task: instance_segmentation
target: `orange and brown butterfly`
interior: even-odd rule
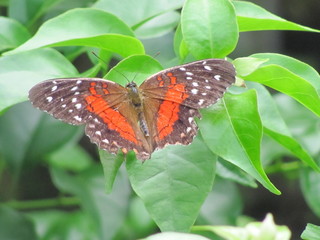
[[[99,78],[62,78],[47,80],[36,85],[29,91],[29,99],[34,106],[50,114],[54,117],[70,124],[78,125],[85,124],[85,131],[89,138],[101,148],[115,154],[121,149],[125,153],[131,150],[135,152],[138,159],[143,160],[149,159],[154,151],[162,148],[169,144],[181,144],[186,145],[191,143],[198,129],[193,117],[201,117],[199,109],[207,107],[213,104],[222,97],[228,87],[235,82],[235,67],[226,60],[218,59],[206,59],[163,70],[149,77],[139,87],[132,81],[124,87],[114,82]]]

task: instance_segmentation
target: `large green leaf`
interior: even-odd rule
[[[288,21],[273,14],[269,12],[261,7],[250,2],[244,1],[232,1],[236,11],[238,24],[239,24],[239,30],[242,32],[248,31],[271,30],[290,30],[301,31],[320,32],[319,30],[314,29],[307,27]]]
[[[186,0],[186,1],[182,10],[181,21],[181,26],[184,40],[189,50],[197,59],[212,58],[214,57],[219,58],[224,57],[233,51],[236,46],[238,39],[238,29],[236,21],[236,17],[234,9],[230,1],[226,0]]]
[[[55,46],[72,46],[76,45],[81,46],[88,46],[101,48],[111,50],[109,51],[117,52],[121,55],[126,56],[133,54],[144,54],[144,49],[140,41],[134,38],[131,29],[124,23],[115,16],[100,10],[94,9],[73,9],[47,21],[41,26],[36,34],[29,40],[14,50],[6,53],[7,54],[11,54],[42,47]]]
[[[253,83],[248,82],[248,87],[255,88],[258,92],[258,102],[262,123],[264,127],[264,132],[280,144],[292,152],[295,156],[299,158],[315,170],[320,171],[320,169],[315,162],[308,152],[304,149],[298,141],[293,138],[288,128],[279,112],[273,99],[270,94],[263,85],[251,82]]]
[[[20,213],[14,210],[4,206],[0,206],[0,224],[1,228],[0,235],[0,239],[21,240],[31,240],[29,239],[37,240],[38,238],[35,232],[35,230],[33,224],[30,220]]]
[[[56,51],[49,49],[38,49],[40,50],[31,51],[0,58],[0,112],[5,109],[14,104],[27,100],[28,91],[32,86],[41,81],[52,78],[60,77],[77,76],[78,73],[74,66],[59,53]]]
[[[260,147],[262,135],[262,125],[258,110],[257,96],[255,90],[250,90],[246,92],[238,95],[225,94],[224,101],[220,104],[215,104],[212,108],[202,111],[203,115],[203,119],[198,123],[205,142],[213,152],[247,172],[256,179],[264,186],[273,193],[278,194],[281,192],[270,182],[263,169],[260,159]]]
[[[17,47],[18,46],[27,40],[30,36],[29,32],[19,23],[10,18],[0,17],[0,51],[2,51]]]
[[[320,79],[318,74],[310,67],[309,67],[304,63],[299,62],[284,56],[277,54],[261,54],[252,56],[259,57],[264,59],[268,58],[269,60],[261,65],[257,70],[248,75],[242,77],[243,79],[260,83],[286,94],[290,96],[302,104],[317,115],[320,116],[320,98],[318,92],[319,83],[315,83],[317,78]],[[316,76],[315,80],[310,76]]]
[[[124,21],[130,26],[139,25],[147,20],[164,13],[169,12],[173,10],[181,8],[184,0],[177,0],[173,1],[169,0],[124,0],[120,1],[108,0],[99,0],[93,6],[94,8],[98,8],[114,14]]]
[[[213,181],[215,174],[215,157],[201,140],[197,137],[190,146],[168,146],[162,150],[154,152],[151,159],[142,164],[140,161],[131,158],[127,160],[127,168],[129,176],[133,189],[142,200],[151,216],[162,231],[182,231],[187,232],[194,223],[196,219],[201,206],[212,187]]]
[[[82,209],[86,212],[87,215],[94,224],[95,230],[100,239],[111,239],[116,233],[123,223],[127,212],[128,203],[131,192],[127,179],[123,171],[118,174],[112,194],[107,195],[104,190],[105,188],[105,181],[102,170],[100,165],[96,165],[76,175],[70,174],[63,170],[56,168],[52,168],[51,172],[54,183],[62,192],[71,193],[80,199]]]

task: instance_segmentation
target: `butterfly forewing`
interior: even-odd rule
[[[140,87],[147,97],[154,98],[159,98],[173,101],[197,109],[207,107],[221,98],[228,87],[235,82],[235,69],[233,65],[227,61],[220,59],[208,59],[190,63],[167,69],[156,74],[147,79]]]
[[[198,129],[193,117],[201,117],[198,109],[210,106],[215,103],[218,99],[222,97],[227,88],[235,81],[235,70],[232,64],[224,60],[218,59],[207,59],[167,69],[156,74],[147,79],[140,87],[145,97],[145,104],[152,106],[153,102],[161,100],[161,104],[157,110],[154,109],[154,113],[149,121],[155,123],[155,131],[156,135],[154,137],[157,148],[162,148],[168,144],[187,144],[191,143]]]
[[[86,123],[86,122],[91,114],[88,110],[88,104],[87,97],[94,95],[93,93],[101,95],[108,92],[108,105],[112,106],[115,103],[123,101],[125,91],[125,88],[113,82],[98,78],[67,78],[65,79],[54,79],[45,81],[38,84],[29,91],[29,99],[34,106],[52,115],[56,118],[71,124],[78,125]]]

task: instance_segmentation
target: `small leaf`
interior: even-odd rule
[[[262,135],[262,126],[258,111],[256,91],[252,90],[247,91],[247,92],[237,95],[226,94],[222,103],[223,104],[216,104],[210,109],[205,109],[202,111],[203,115],[203,119],[198,122],[204,140],[209,147],[214,153],[244,170],[260,182],[265,187],[270,191],[276,194],[280,194],[279,190],[270,182],[263,169],[260,159],[260,147]]]
[[[113,185],[117,175],[118,171],[124,160],[124,158],[123,154],[117,154],[117,155],[109,153],[103,150],[99,150],[100,161],[101,161],[103,168],[105,180],[105,185],[106,193],[111,193],[112,191]]]
[[[233,5],[234,5],[237,16],[237,20],[239,25],[240,32],[250,31],[269,30],[290,30],[301,31],[320,32],[319,30],[314,29],[297,24],[286,20],[275,15],[271,13],[259,6],[253,3],[245,1],[232,1]]]
[[[148,211],[153,219],[162,231],[180,231],[187,232],[194,223],[198,214],[199,210],[212,186],[215,173],[215,162],[216,158],[197,137],[190,146],[168,146],[164,149],[154,152],[151,159],[143,163],[134,159],[127,159],[127,169],[130,181],[134,190],[144,203]]]
[[[189,50],[197,59],[214,58],[219,58],[224,57],[233,51],[236,46],[238,39],[238,30],[234,8],[229,0],[187,0],[182,10],[181,21],[181,26],[184,40]]]
[[[236,69],[237,75],[241,76],[245,76],[250,74],[260,67],[260,65],[267,61],[268,61],[268,59],[264,59],[251,57],[241,57],[243,58],[238,58],[233,61],[233,63]]]
[[[305,240],[320,240],[320,226],[319,226],[312,224],[308,223],[306,228],[303,232],[301,236],[302,239]]]

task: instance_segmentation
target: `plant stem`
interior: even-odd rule
[[[22,210],[41,209],[55,208],[68,207],[78,207],[80,202],[78,198],[74,197],[57,197],[59,198],[45,199],[36,200],[18,201],[11,201],[6,203],[7,206],[14,208],[18,210]]]

